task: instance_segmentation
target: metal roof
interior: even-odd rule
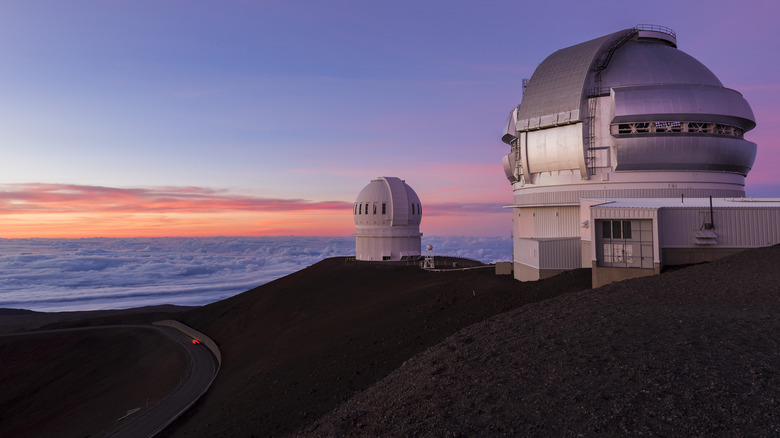
[[[660,84],[681,84],[723,86],[719,79],[704,65],[693,57],[678,49],[654,40],[645,41],[639,40],[631,40],[616,50],[608,66],[601,74],[602,87],[612,87],[629,85]]]
[[[656,87],[647,91],[658,93],[656,100],[669,106],[679,101],[684,107],[678,111],[665,110],[660,112],[704,113],[739,118],[743,127],[747,130],[755,126],[752,110],[739,93],[724,88],[718,78],[705,66],[693,57],[676,48],[676,37],[672,31],[649,31],[640,26],[624,30],[556,51],[550,55],[537,67],[528,83],[516,114],[512,112],[502,133],[504,142],[510,142],[515,135],[511,125],[514,118],[518,131],[549,127],[581,121],[587,116],[587,96],[592,95],[606,95],[613,87],[673,85],[677,88],[661,90]],[[650,106],[659,106],[651,101]],[[685,86],[694,88],[686,91]]]
[[[567,113],[570,120],[580,120],[580,109],[583,105],[583,90],[587,88],[586,81],[597,56],[608,42],[618,39],[631,29],[618,32],[559,50],[550,55],[537,67],[529,81],[520,105],[517,120],[537,119],[543,116],[554,115],[561,113]]]

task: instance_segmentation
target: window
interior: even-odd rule
[[[670,121],[668,122],[654,122],[656,132],[681,132],[682,130],[681,122],[677,121]]]
[[[602,227],[602,237],[606,239],[631,239],[631,221],[612,220],[614,221],[604,221]]]
[[[373,206],[373,214],[375,215],[377,212],[377,206],[375,203]]]
[[[382,206],[382,213],[383,215],[386,214],[386,203],[383,203]]]
[[[610,132],[615,135],[672,134],[680,133],[684,134],[713,135],[744,138],[744,129],[732,125],[702,122],[668,121],[654,121],[650,122],[640,122],[620,123],[611,125]]]
[[[420,214],[422,214],[421,208],[421,204],[418,203],[418,214],[422,215]]]
[[[712,124],[704,123],[691,122],[688,123],[687,132],[694,133],[712,133],[714,130]]]
[[[733,136],[734,134],[734,127],[728,125],[718,124],[716,126],[716,133],[720,135]]]
[[[641,133],[646,133],[650,132],[651,124],[648,122],[643,122],[634,124],[636,129],[632,132]]]
[[[357,213],[357,204],[355,204],[357,203],[353,204],[353,214],[356,215]]]
[[[362,215],[362,204],[359,204],[358,209],[358,214]]]
[[[412,215],[416,214],[415,213],[415,206],[413,202],[411,205]]]
[[[643,219],[639,220],[634,220],[597,220],[597,226],[601,226],[601,232],[596,235],[596,246],[598,265],[602,266],[628,268],[654,268],[652,220]]]

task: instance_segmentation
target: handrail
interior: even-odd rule
[[[659,25],[644,24],[640,24],[634,27],[637,30],[653,31],[657,32],[664,33],[673,37],[676,39],[677,37],[676,32],[672,29],[668,27]]]

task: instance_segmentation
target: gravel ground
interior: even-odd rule
[[[595,436],[623,434],[673,436],[777,436],[780,432],[780,295],[780,246],[747,251],[712,263],[695,266],[657,276],[631,280],[530,304],[466,328],[404,363],[399,369],[298,432],[297,436]]]

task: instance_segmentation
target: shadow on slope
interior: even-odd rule
[[[276,436],[291,432],[319,417],[356,392],[364,389],[397,368],[406,360],[466,326],[521,305],[588,288],[590,283],[590,270],[571,271],[543,281],[522,284],[509,276],[496,276],[493,268],[446,272],[427,272],[413,266],[349,261],[344,258],[332,258],[242,294],[186,313],[182,321],[208,335],[218,343],[223,355],[223,366],[212,388],[186,415],[163,432],[163,436]]]
[[[3,362],[0,371],[0,437],[35,436],[40,437],[85,436],[104,436],[107,430],[117,426],[117,419],[123,416],[131,409],[153,406],[178,385],[181,376],[188,370],[186,353],[163,334],[151,330],[113,328],[100,330],[47,333],[0,337],[0,356]]]
[[[383,380],[342,405],[299,434],[303,436],[587,436],[640,435],[681,436],[774,436],[780,433],[780,297],[780,246],[745,251],[724,259],[652,277],[629,280],[524,306],[465,329],[410,360]]]

